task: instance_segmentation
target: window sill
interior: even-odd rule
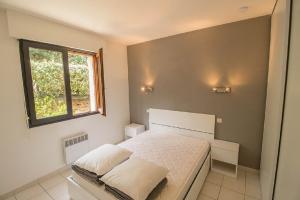
[[[67,121],[80,118],[90,116],[99,114],[103,116],[107,116],[103,114],[98,111],[94,111],[94,112],[85,113],[76,115],[74,116],[68,117],[61,119],[59,119],[47,122],[43,122],[42,124],[31,124],[29,121],[29,128],[41,127],[41,126],[57,123],[65,121]]]

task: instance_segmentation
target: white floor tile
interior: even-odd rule
[[[245,193],[245,175],[246,174],[243,170],[239,170],[237,178],[230,177],[226,176],[224,176],[224,178],[222,186],[228,189],[230,189],[240,193]]]
[[[227,189],[223,187],[222,186],[221,190],[218,200],[244,200],[244,195],[240,193]]]
[[[47,190],[47,191],[53,199],[58,200],[70,200],[70,197],[69,196],[67,182],[65,181],[61,183]]]
[[[223,177],[225,177],[221,174],[214,172],[210,171],[206,179],[207,182],[213,183],[217,185],[222,185]]]
[[[262,198],[261,197],[261,192],[260,185],[259,176],[256,174],[247,173],[246,178],[246,189],[245,193],[247,196],[254,197],[258,199]]]
[[[44,191],[41,186],[37,185],[35,185],[23,191],[18,193],[17,195],[16,193],[16,199],[19,200],[27,200],[39,195],[40,194],[44,192]]]
[[[205,195],[201,194],[200,194],[197,199],[198,200],[214,200],[214,199]]]
[[[245,200],[261,200],[253,197],[245,196]]]
[[[52,198],[45,192],[37,196],[30,199],[31,200],[52,200]]]
[[[201,192],[201,194],[205,194],[203,195],[210,197],[214,199],[217,199],[220,191],[220,186],[207,182],[205,182]]]
[[[59,184],[60,183],[61,183],[65,180],[63,176],[59,175],[54,175],[53,177],[49,177],[48,179],[41,182],[40,183],[40,184],[43,188],[47,190],[48,189]]]
[[[243,166],[238,169],[241,170],[242,170],[246,172],[247,173],[258,175],[259,174],[259,170],[246,167],[243,167]]]
[[[62,176],[66,178],[70,176],[72,173],[72,169],[68,169],[64,171],[61,173]]]
[[[4,199],[6,200],[15,200],[17,199],[13,196],[11,197]]]

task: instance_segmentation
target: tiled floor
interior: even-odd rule
[[[200,194],[197,200],[260,200],[261,195],[260,188],[259,177],[256,173],[239,170],[238,179],[225,176],[214,172],[210,172],[207,178]],[[67,170],[63,172],[41,182],[23,191],[18,193],[14,196],[5,200],[69,200],[66,178],[68,176],[71,174],[71,170]]]
[[[260,187],[259,176],[257,173],[248,171],[247,172],[243,170],[238,170],[238,178],[233,178],[222,175],[214,172],[210,172],[199,195],[198,200],[261,200],[261,192]]]
[[[70,200],[68,193],[66,176],[67,177],[71,174],[71,170],[67,170],[63,172],[38,183],[38,184],[35,185],[23,191],[18,193],[14,196],[7,199],[5,200]]]

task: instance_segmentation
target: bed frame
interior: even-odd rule
[[[211,142],[214,138],[215,128],[215,115],[202,114],[176,111],[156,109],[150,109],[147,111],[149,114],[149,126],[150,132],[172,132],[189,136],[202,138]],[[196,200],[208,173],[210,168],[210,152],[206,158],[204,162],[200,167],[196,176],[188,189],[184,198],[186,200]],[[74,200],[99,200],[73,180],[72,177],[68,177],[68,186],[70,197]],[[107,200],[105,199],[99,199],[102,200]]]

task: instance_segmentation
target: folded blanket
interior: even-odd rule
[[[72,170],[76,172],[77,174],[86,179],[92,182],[100,185],[104,183],[99,179],[102,177],[93,172],[91,172],[87,170],[81,168],[75,165],[72,165]]]
[[[124,200],[133,200],[131,197],[119,190],[113,187],[106,185],[105,184],[105,189],[114,195],[117,199]]]
[[[121,200],[135,200],[123,192],[119,190],[116,188],[112,187],[108,185],[105,185],[105,189],[109,192],[111,193],[117,198]],[[160,192],[167,183],[167,178],[164,178],[154,189],[149,195],[146,200],[152,200],[156,199]]]

